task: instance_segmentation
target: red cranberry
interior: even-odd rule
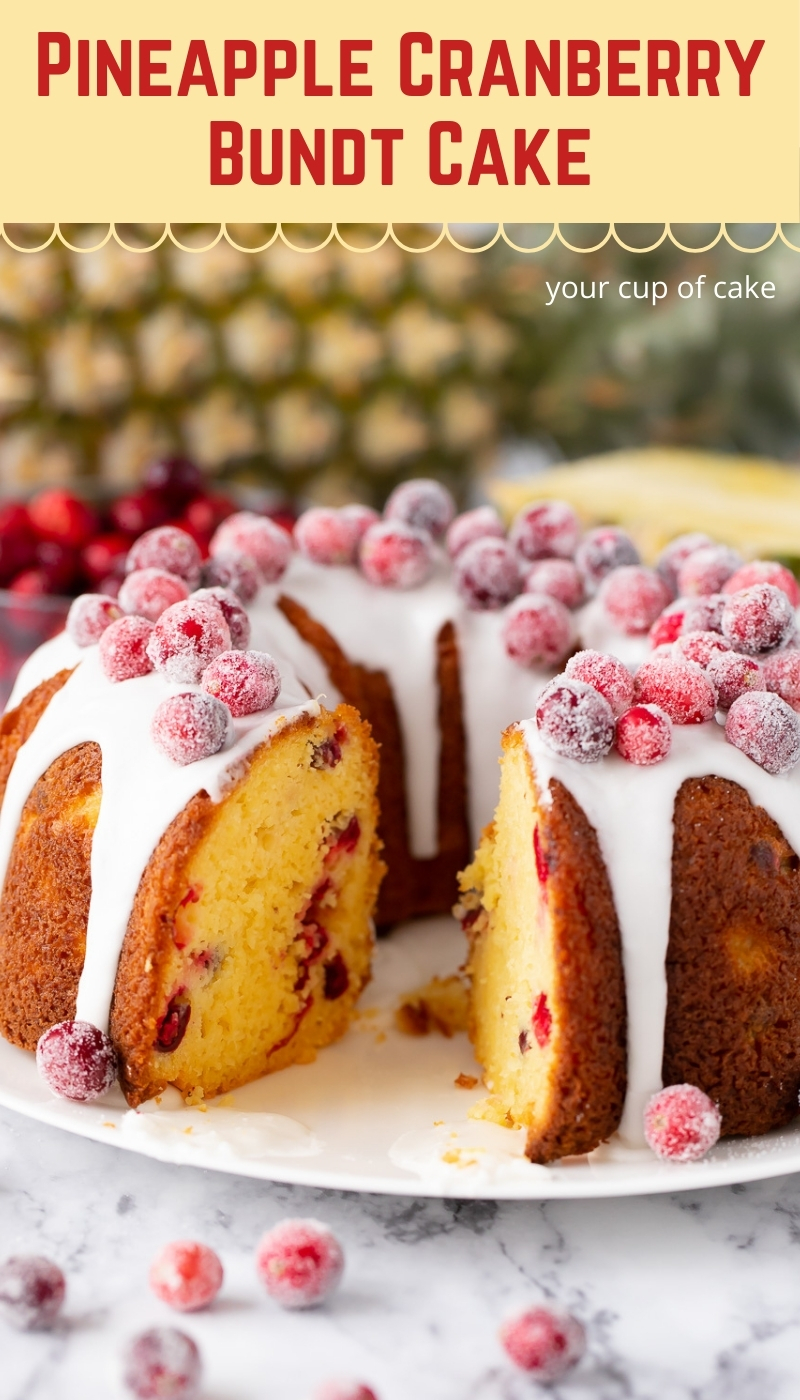
[[[750,690],[779,689],[769,685],[766,680],[764,667],[755,659],[733,651],[722,651],[713,655],[705,668],[708,676],[717,689],[719,709],[727,710],[738,696]]]
[[[354,1381],[327,1381],[314,1392],[313,1400],[377,1400],[376,1394],[372,1388],[362,1383]]]
[[[168,608],[156,622],[148,646],[148,654],[156,669],[163,672],[170,682],[197,684],[206,668],[216,656],[231,648],[230,630],[221,608],[211,601],[198,601],[194,596]]]
[[[584,1328],[578,1320],[569,1314],[562,1314],[545,1307],[534,1307],[505,1323],[500,1331],[500,1340],[511,1360],[521,1369],[530,1373],[538,1381],[546,1383],[560,1378],[580,1361],[585,1351],[586,1342]]]
[[[544,593],[556,599],[570,609],[578,607],[583,600],[584,593],[582,577],[573,561],[564,559],[546,559],[534,562],[524,577],[523,588],[525,592]]]
[[[677,599],[666,607],[650,628],[649,635],[650,646],[654,649],[660,646],[673,643],[681,633],[685,617],[687,600]]]
[[[0,586],[5,587],[18,574],[32,566],[34,562],[36,538],[27,512],[23,506],[8,502],[0,505]]]
[[[325,1301],[338,1287],[344,1267],[344,1255],[338,1240],[327,1226],[314,1219],[285,1219],[262,1236],[256,1252],[256,1266],[258,1274],[269,1296],[284,1307],[293,1309],[310,1307]]]
[[[575,562],[583,578],[587,592],[594,593],[607,575],[617,568],[640,564],[639,551],[630,536],[622,529],[612,526],[601,526],[586,532],[575,553]]]
[[[709,631],[721,633],[722,627],[722,614],[727,600],[724,594],[717,593],[704,596],[684,599],[685,609],[681,632],[686,633],[694,631]]]
[[[344,958],[340,952],[336,952],[331,960],[325,963],[323,970],[323,993],[326,1000],[337,1000],[347,991],[349,984],[349,973]]]
[[[449,491],[436,480],[420,478],[402,483],[391,492],[384,509],[384,519],[403,523],[415,529],[423,530],[435,538],[443,537],[455,514],[455,504]]]
[[[738,696],[729,709],[725,727],[726,739],[772,775],[787,773],[794,767],[800,757],[800,717],[779,694],[761,691],[754,691]]]
[[[486,505],[470,510],[459,515],[453,520],[447,531],[445,544],[450,559],[455,559],[464,547],[479,539],[491,537],[496,538],[504,538],[506,533],[500,517],[494,507]]]
[[[231,553],[220,552],[205,563],[203,570],[203,583],[208,588],[220,587],[233,592],[243,602],[251,602],[255,597],[261,585],[261,575],[255,560],[250,556],[240,553]]]
[[[204,480],[201,471],[193,462],[183,456],[174,456],[155,460],[148,465],[144,474],[144,484],[147,489],[157,493],[170,504],[171,509],[179,508],[203,490]]]
[[[553,1021],[553,1016],[549,1007],[546,993],[543,992],[534,997],[531,1023],[535,1038],[540,1048],[544,1049],[550,1041]]]
[[[800,588],[794,575],[788,568],[775,561],[756,560],[744,565],[728,578],[721,591],[726,594],[734,593],[757,583],[767,583],[782,590],[786,595],[793,608],[800,606]]]
[[[633,706],[624,713],[617,722],[616,747],[620,755],[627,761],[640,766],[647,766],[661,761],[669,755],[672,739],[672,724],[667,714],[656,705],[640,704]]]
[[[154,668],[147,649],[154,626],[147,619],[133,616],[120,617],[109,626],[100,638],[99,651],[100,663],[106,677],[113,682],[120,682],[149,674]]]
[[[123,1377],[126,1388],[141,1400],[160,1400],[163,1396],[173,1400],[193,1400],[199,1393],[202,1370],[199,1350],[192,1339],[177,1329],[166,1327],[150,1328],[136,1337],[129,1343],[125,1353]]]
[[[195,590],[191,597],[199,602],[216,604],[221,610],[229,628],[232,647],[236,650],[245,650],[250,642],[251,627],[249,617],[238,597],[231,589],[217,586]]]
[[[120,587],[119,602],[125,612],[143,617],[154,623],[167,608],[188,598],[188,588],[184,579],[158,568],[142,568],[129,573]]]
[[[101,594],[117,600],[123,579],[115,575],[109,575],[101,580],[97,586],[97,591]]]
[[[521,587],[521,578],[516,553],[508,541],[489,537],[476,540],[461,551],[454,564],[453,579],[458,592],[470,610],[496,610],[503,607],[519,594]]]
[[[47,590],[51,593],[66,593],[75,587],[80,575],[80,561],[78,553],[71,547],[52,540],[40,540],[35,547],[35,562],[47,578]]]
[[[191,1003],[185,1000],[181,991],[170,1000],[164,1013],[158,1020],[155,1047],[159,1050],[166,1053],[174,1052],[182,1042],[191,1018]]]
[[[41,539],[53,541],[72,550],[79,550],[97,533],[98,521],[96,513],[87,503],[68,491],[60,488],[49,488],[36,495],[28,506],[29,518]]]
[[[404,589],[416,588],[429,577],[434,565],[434,557],[429,534],[399,521],[386,520],[369,527],[362,539],[359,549],[359,562],[361,570],[369,582],[380,586]]]
[[[568,654],[574,639],[572,620],[568,611],[563,604],[545,594],[526,593],[515,601],[507,611],[503,624],[502,637],[507,655],[521,666],[550,666],[560,664]]]
[[[11,592],[22,597],[43,597],[52,592],[47,574],[44,570],[37,568],[25,570],[14,578],[9,586]]]
[[[165,523],[170,513],[169,507],[161,497],[152,492],[145,491],[120,497],[110,507],[109,513],[113,526],[124,535],[135,538]]]
[[[195,1311],[207,1307],[217,1295],[223,1282],[223,1269],[218,1255],[209,1247],[193,1241],[178,1240],[167,1244],[156,1257],[151,1266],[149,1277],[150,1287],[159,1299],[178,1311]]]
[[[654,571],[639,565],[626,565],[611,571],[602,582],[599,595],[606,614],[614,626],[627,635],[641,635],[648,631],[670,601],[669,590],[659,575]]]
[[[705,669],[714,655],[731,652],[731,645],[720,633],[699,630],[697,631],[683,632],[675,644],[676,651]]]
[[[597,761],[606,755],[612,747],[614,736],[614,716],[609,702],[592,687],[580,681],[561,676],[551,681],[540,697],[536,711],[537,727],[548,747],[561,756],[584,763]]]
[[[718,543],[703,546],[689,554],[678,572],[678,592],[684,596],[703,596],[719,592],[726,581],[742,564],[741,556],[734,550]]]
[[[116,1079],[116,1056],[112,1042],[107,1035],[91,1023],[73,1020],[55,1024],[42,1034],[37,1044],[36,1061],[39,1074],[55,1095],[75,1101],[87,1102],[103,1096],[109,1091]]]
[[[112,598],[98,594],[82,594],[71,603],[67,618],[66,630],[71,639],[80,647],[87,647],[98,642],[103,633],[111,623],[122,617],[122,611]]]
[[[294,536],[296,546],[303,555],[320,565],[348,565],[354,563],[361,536],[357,522],[340,510],[324,507],[312,507],[300,516],[295,527]]]
[[[675,724],[696,724],[712,719],[716,710],[717,694],[713,684],[699,665],[683,658],[659,657],[648,660],[640,667],[635,680],[635,693],[637,701],[644,704],[654,704],[663,710]]]
[[[0,1313],[5,1321],[20,1330],[37,1330],[49,1328],[55,1321],[62,1308],[66,1291],[65,1276],[58,1266],[48,1259],[40,1256],[11,1256],[0,1267]]]
[[[190,502],[186,507],[181,518],[190,529],[209,539],[220,524],[236,511],[236,504],[225,495],[214,493],[208,493]]]
[[[130,549],[126,564],[126,573],[145,568],[157,568],[182,578],[193,588],[200,577],[201,555],[196,543],[187,532],[172,525],[163,525],[147,532],[134,542]]]
[[[341,508],[340,512],[352,526],[356,536],[357,544],[359,544],[367,530],[372,525],[378,523],[381,517],[378,512],[371,507],[358,503],[351,503]]]
[[[567,502],[544,500],[532,503],[520,510],[512,523],[509,535],[510,541],[523,560],[531,561],[551,557],[570,558],[574,555],[580,536],[580,524],[575,511]]]
[[[656,562],[656,568],[674,595],[678,590],[678,575],[682,566],[692,553],[703,547],[713,545],[713,540],[706,534],[699,532],[681,534],[671,541],[661,552]]]
[[[231,515],[220,525],[211,540],[210,551],[212,558],[219,554],[242,553],[254,559],[265,583],[274,583],[284,574],[292,553],[292,542],[286,531],[267,517],[244,511]]]
[[[718,1107],[701,1089],[688,1084],[670,1086],[653,1095],[646,1106],[644,1116],[644,1130],[647,1143],[656,1155],[666,1161],[693,1162],[701,1159],[713,1148],[719,1139],[722,1120]]]
[[[256,712],[270,710],[275,703],[281,690],[281,676],[275,661],[266,653],[255,651],[228,650],[216,657],[203,673],[201,682],[203,689],[223,702],[235,718]]]
[[[91,581],[97,583],[109,576],[124,575],[124,566],[128,548],[128,541],[120,533],[111,533],[98,536],[85,545],[80,554],[81,565]]]
[[[182,766],[210,756],[218,752],[224,745],[228,734],[229,714],[224,704],[209,694],[190,692],[168,697],[159,704],[153,716],[151,731],[154,744],[165,756]]]
[[[759,583],[731,594],[726,603],[722,616],[722,632],[735,649],[746,654],[759,656],[778,649],[790,639],[795,629],[795,617],[793,608],[783,590],[766,583]]]
[[[800,651],[792,649],[779,652],[768,657],[763,665],[763,674],[764,686],[755,685],[749,688],[759,689],[764,688],[779,695],[794,709],[800,711]],[[751,665],[758,666],[757,662],[751,661]]]
[[[634,680],[629,670],[618,658],[592,650],[582,650],[570,657],[566,664],[565,673],[569,678],[581,681],[597,690],[608,702],[615,717],[623,713],[633,702],[634,690]]]

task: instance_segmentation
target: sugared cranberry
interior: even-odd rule
[[[433,568],[434,558],[430,537],[427,533],[398,520],[394,521],[386,520],[369,527],[362,538],[359,548],[359,562],[361,570],[369,582],[381,586],[402,589],[409,589],[418,586],[428,578]]]
[[[504,606],[517,596],[521,588],[521,575],[515,551],[507,541],[490,537],[476,540],[461,551],[454,563],[453,578],[458,593],[471,610],[496,610]]]
[[[726,594],[734,593],[757,583],[767,583],[782,590],[794,609],[800,605],[800,588],[794,575],[790,570],[776,561],[755,560],[744,565],[727,579],[721,591]]]
[[[639,704],[631,707],[618,719],[616,733],[616,749],[625,760],[638,766],[648,766],[661,761],[669,755],[672,739],[672,724],[667,714],[655,704]]]
[[[362,1383],[354,1381],[334,1381],[324,1382],[314,1393],[313,1400],[378,1400],[375,1391],[370,1387]]]
[[[664,710],[674,724],[694,724],[713,719],[717,701],[716,689],[700,666],[682,657],[659,656],[647,660],[638,670],[635,681],[636,700],[643,704],[653,704]]]
[[[568,503],[556,500],[532,502],[520,510],[512,523],[509,535],[510,541],[523,560],[533,561],[550,557],[570,558],[574,555],[580,536],[580,524],[575,511]]]
[[[39,1256],[11,1256],[0,1267],[0,1314],[6,1322],[20,1330],[37,1330],[49,1328],[55,1321],[63,1305],[66,1291],[65,1277],[60,1268],[47,1258]]]
[[[630,536],[622,529],[612,526],[602,526],[590,530],[584,535],[575,552],[575,562],[584,580],[587,593],[595,593],[605,577],[614,570],[623,567],[640,564],[640,553]]]
[[[153,740],[159,750],[177,764],[184,765],[195,762],[219,752],[228,737],[229,713],[224,704],[211,695],[197,692],[189,692],[168,697],[159,704],[153,716],[151,731]]]
[[[116,1056],[112,1042],[104,1032],[90,1023],[82,1021],[65,1021],[53,1025],[41,1035],[37,1044],[36,1061],[39,1073],[53,1093],[61,1097],[80,1102],[88,1102],[100,1097],[108,1092],[116,1078]]]
[[[38,493],[28,505],[28,514],[35,529],[43,540],[51,540],[73,550],[81,549],[97,532],[98,520],[96,513],[87,503],[68,491],[60,488],[50,488]]]
[[[760,656],[776,650],[790,640],[795,628],[794,609],[784,591],[767,583],[758,583],[729,595],[722,616],[722,632],[735,649],[749,655]]]
[[[731,651],[731,643],[718,632],[703,631],[699,630],[682,633],[675,643],[676,651],[706,669],[713,656]]]
[[[156,492],[169,503],[173,510],[179,509],[194,496],[202,491],[204,483],[201,471],[190,459],[180,456],[155,459],[146,468],[144,474],[144,484],[147,489]]]
[[[213,659],[231,646],[230,632],[222,610],[215,602],[198,600],[194,596],[168,608],[155,623],[148,645],[148,654],[155,668],[163,673],[170,682],[197,684],[206,668]]]
[[[507,656],[522,666],[551,666],[561,664],[573,644],[574,636],[572,620],[566,607],[556,599],[545,594],[527,593],[512,603],[505,616],[502,629],[502,637]]]
[[[674,595],[678,590],[678,575],[682,566],[692,553],[705,546],[713,545],[713,540],[706,534],[699,532],[681,534],[671,541],[661,552],[656,562],[656,568]]]
[[[736,698],[748,691],[759,691],[772,688],[767,684],[763,666],[755,659],[733,651],[714,653],[705,668],[708,676],[717,689],[719,709],[727,710]]]
[[[800,651],[791,650],[781,651],[767,658],[763,665],[763,686],[755,685],[749,688],[758,689],[764,688],[781,696],[793,709],[800,711]],[[751,661],[752,666],[758,664]]]
[[[718,593],[728,578],[740,567],[742,560],[738,552],[726,546],[717,543],[703,546],[689,554],[679,569],[677,580],[679,594],[683,596],[702,596]]]
[[[158,568],[142,568],[128,574],[121,585],[118,597],[120,605],[126,613],[134,614],[155,622],[167,608],[178,602],[185,601],[188,596],[188,588],[184,579]]]
[[[465,512],[457,516],[449,526],[446,537],[446,549],[451,559],[455,559],[463,548],[478,539],[487,538],[505,538],[505,530],[499,515],[493,506],[486,505]]]
[[[136,1336],[125,1349],[123,1379],[128,1390],[141,1400],[193,1400],[199,1393],[202,1370],[200,1354],[195,1342],[183,1332],[168,1326],[150,1329]]]
[[[710,1097],[697,1087],[687,1084],[669,1086],[653,1095],[646,1106],[644,1116],[644,1132],[647,1143],[656,1155],[666,1161],[693,1162],[701,1159],[713,1148],[719,1139],[722,1119],[719,1109]]]
[[[273,658],[267,653],[254,651],[228,650],[216,657],[203,673],[201,682],[203,689],[223,702],[235,717],[272,709],[282,688],[280,672]]]
[[[535,1380],[546,1383],[558,1379],[578,1363],[584,1354],[586,1345],[585,1331],[579,1320],[568,1314],[558,1313],[546,1307],[534,1307],[505,1323],[500,1330],[500,1340],[507,1354],[516,1365],[533,1376]]]
[[[314,1219],[286,1219],[263,1235],[256,1252],[256,1266],[258,1274],[269,1296],[284,1307],[293,1309],[310,1307],[323,1302],[334,1292],[340,1282],[344,1265],[343,1251],[333,1232],[324,1224]]]
[[[251,631],[250,621],[247,613],[236,594],[229,588],[215,586],[196,590],[191,596],[198,601],[215,603],[219,606],[228,625],[232,647],[236,650],[245,650],[249,644]]]
[[[122,610],[112,598],[98,594],[83,594],[74,600],[70,607],[66,624],[66,632],[79,647],[87,647],[98,642],[103,633],[112,622],[122,617]]]
[[[96,584],[110,576],[124,576],[124,567],[128,549],[128,541],[119,533],[110,533],[98,536],[87,543],[81,551],[80,558],[82,567],[90,580]]]
[[[762,691],[752,691],[737,698],[729,709],[725,727],[726,739],[769,773],[775,775],[789,772],[800,758],[800,717],[779,694]]]
[[[195,541],[187,532],[172,525],[164,525],[148,531],[132,544],[126,563],[126,572],[147,568],[157,568],[182,578],[193,588],[199,580],[201,565],[201,554]]]
[[[546,594],[556,599],[570,609],[578,607],[583,600],[584,593],[582,576],[572,560],[555,559],[536,560],[530,567],[524,577],[523,588],[525,592]]]
[[[203,567],[203,582],[206,588],[220,587],[231,591],[243,602],[250,602],[255,598],[261,584],[261,574],[255,561],[251,556],[238,552],[220,552],[208,559]]]
[[[650,628],[649,635],[650,646],[654,649],[660,646],[673,643],[681,633],[685,617],[687,600],[677,599],[666,607]]]
[[[581,681],[593,687],[607,700],[615,717],[623,713],[633,703],[634,681],[629,669],[616,657],[589,649],[576,652],[566,663],[565,672],[568,677]]]
[[[608,753],[613,743],[615,723],[613,713],[608,701],[591,686],[563,675],[552,680],[540,696],[536,711],[537,727],[548,747],[561,756],[585,763],[598,761]]]
[[[168,503],[154,492],[143,491],[118,498],[111,506],[109,512],[113,524],[117,530],[131,538],[135,538],[165,523],[171,513]]]
[[[265,583],[275,583],[285,571],[292,553],[292,541],[287,532],[267,517],[245,511],[232,514],[220,525],[211,539],[210,548],[211,557],[232,552],[242,553],[254,559]]]
[[[149,1275],[150,1287],[159,1299],[178,1311],[194,1311],[207,1307],[217,1295],[223,1282],[223,1269],[218,1255],[206,1245],[192,1241],[179,1240],[167,1244],[158,1254],[152,1264]]]
[[[351,503],[341,508],[340,512],[350,523],[355,533],[357,544],[359,544],[367,530],[372,525],[378,523],[381,517],[378,512],[371,507],[360,503]]]
[[[685,606],[683,623],[681,630],[683,634],[694,631],[709,631],[721,633],[722,614],[727,600],[723,593],[715,593],[706,596],[683,599]]]
[[[436,480],[420,478],[402,483],[391,492],[384,509],[384,519],[401,522],[416,529],[423,530],[435,538],[441,538],[454,518],[455,506],[451,493]]]
[[[300,516],[295,526],[294,537],[297,548],[304,556],[321,565],[348,565],[354,563],[361,536],[358,531],[356,522],[342,511],[325,507],[312,507]]]
[[[670,601],[670,593],[662,578],[653,570],[640,565],[626,565],[611,571],[605,578],[600,586],[599,595],[605,613],[615,627],[627,635],[641,635],[648,631]]]
[[[112,623],[102,635],[99,645],[99,656],[102,669],[107,678],[114,682],[120,682],[149,674],[154,668],[147,649],[154,625],[144,618],[133,616],[124,616]]]

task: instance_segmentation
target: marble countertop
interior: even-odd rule
[[[60,1263],[69,1280],[63,1325],[49,1334],[19,1334],[1,1324],[0,1400],[124,1400],[119,1378],[119,1350],[129,1334],[155,1324],[178,1323],[198,1341],[205,1363],[204,1400],[309,1400],[319,1382],[332,1376],[362,1379],[384,1400],[527,1400],[546,1393],[560,1400],[797,1400],[800,1395],[800,1176],[702,1192],[622,1200],[500,1204],[349,1195],[270,1184],[185,1167],[176,1168],[74,1137],[0,1110],[0,1235],[3,1253],[43,1253]],[[346,1249],[347,1267],[341,1291],[327,1307],[313,1312],[285,1314],[260,1293],[252,1262],[259,1233],[287,1215],[314,1215],[332,1225]],[[509,1313],[544,1299],[572,1309],[588,1327],[589,1355],[567,1381],[544,1392],[506,1363],[496,1339],[498,1325]],[[148,1265],[160,1245],[180,1236],[200,1239],[219,1251],[227,1276],[213,1310],[181,1319],[152,1297],[147,1286]]]

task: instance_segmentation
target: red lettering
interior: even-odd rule
[[[271,133],[271,168],[269,172],[263,171],[262,158],[262,133],[260,128],[253,128],[250,133],[250,176],[253,183],[259,185],[276,185],[282,180],[283,170],[283,129],[273,129]]]
[[[315,184],[320,185],[325,184],[325,129],[315,129],[313,153],[305,140],[300,130],[293,128],[290,132],[290,184],[301,185],[301,164],[305,165]]]
[[[215,98],[218,94],[215,80],[205,40],[190,40],[177,93],[178,98],[187,96],[192,85],[204,87],[207,95]],[[195,67],[199,67],[199,72],[195,72]]]
[[[153,84],[152,77],[166,74],[167,66],[165,62],[154,62],[151,55],[156,52],[167,52],[171,50],[173,44],[168,40],[139,40],[139,96],[171,96],[171,88],[170,84]]]
[[[764,39],[754,40],[746,56],[743,56],[737,42],[733,40],[726,40],[725,45],[731,57],[739,76],[739,95],[749,97],[751,93],[751,85],[750,80],[754,66],[764,46]]]
[[[666,82],[668,96],[679,97],[677,77],[680,69],[680,46],[675,40],[649,40],[647,49],[648,59],[648,96],[659,96],[659,82]],[[660,67],[660,56],[663,54],[667,56],[667,63],[665,67]]]
[[[90,96],[90,45],[88,40],[82,39],[78,41],[78,96]]]
[[[526,44],[526,96],[535,96],[537,91],[537,74],[541,77],[548,92],[553,96],[560,96],[560,40],[550,40],[549,50],[550,58],[549,65],[545,64],[543,56],[536,41],[528,40]]]
[[[549,185],[550,181],[538,158],[538,153],[545,139],[549,133],[549,129],[541,129],[536,132],[532,140],[526,144],[526,129],[515,129],[515,185],[523,185],[527,184],[527,171],[531,170],[536,180],[539,185]]]
[[[381,143],[381,185],[393,185],[393,163],[394,141],[403,139],[403,129],[372,129],[370,133],[371,139]]]
[[[256,74],[257,66],[257,51],[255,42],[248,40],[226,40],[224,44],[224,96],[236,96],[236,81],[250,79]],[[237,64],[237,57],[241,54],[244,60],[241,65]]]
[[[97,40],[97,96],[106,96],[108,91],[108,79],[109,73],[122,96],[130,97],[132,92],[132,44],[130,40],[121,41],[120,60],[118,64],[106,40]]]
[[[557,151],[558,185],[587,185],[591,182],[588,174],[573,174],[571,169],[572,165],[585,163],[587,154],[583,151],[573,151],[571,147],[571,141],[588,141],[590,137],[590,129],[559,129],[557,139]]]
[[[363,132],[357,129],[332,129],[332,185],[349,186],[362,184],[365,174],[365,140]],[[345,151],[347,146],[352,146],[352,171],[346,170]]]
[[[316,80],[316,40],[305,40],[304,45],[304,96],[333,96],[333,85],[323,84],[318,84]]]
[[[472,96],[469,80],[472,70],[472,46],[468,41],[456,40],[441,40],[440,45],[440,95],[451,97],[453,81],[457,82],[461,96]],[[463,60],[459,66],[454,66],[453,59],[456,54]]]
[[[639,40],[608,40],[608,95],[613,97],[640,96],[640,86],[636,84],[623,84],[620,80],[623,75],[636,74],[636,62],[621,62],[621,54],[625,52],[638,52],[641,46]]]
[[[371,96],[373,90],[371,85],[355,85],[352,80],[354,75],[368,74],[368,64],[364,62],[354,62],[352,56],[354,52],[372,50],[373,45],[371,40],[340,40],[340,95],[345,96]]]
[[[510,96],[519,96],[519,91],[507,42],[503,40],[495,40],[491,42],[479,90],[479,96],[488,96],[493,86],[504,86]]]
[[[494,175],[499,185],[508,185],[508,179],[498,138],[495,129],[482,129],[479,135],[468,181],[469,186],[477,185],[482,175]]]
[[[296,45],[291,41],[266,40],[264,46],[264,68],[265,72],[264,89],[265,96],[275,96],[275,79],[289,79],[295,75],[297,70],[297,54]],[[278,65],[276,60],[279,53],[284,57],[285,62],[282,66]]]
[[[38,33],[38,96],[50,96],[50,77],[65,74],[70,69],[71,53],[70,37],[65,33],[47,31]],[[56,45],[57,56],[54,62],[51,58],[51,46]]]
[[[600,45],[595,41],[589,40],[585,41],[569,40],[567,47],[567,92],[569,96],[589,96],[596,95],[600,87]],[[586,83],[578,80],[583,77],[587,78]],[[581,59],[580,54],[586,54],[587,58]]]
[[[453,163],[446,173],[442,168],[442,154],[441,147],[442,137],[446,135],[454,142],[461,142],[462,138],[461,126],[454,122],[436,122],[431,126],[429,134],[429,172],[432,183],[439,185],[455,185],[461,180],[462,168],[459,163]]]
[[[212,121],[210,125],[210,184],[215,185],[235,185],[241,182],[243,173],[243,130],[240,123],[234,122]],[[230,169],[223,169],[228,164]],[[222,139],[228,137],[227,143]]]
[[[720,50],[717,41],[688,40],[687,82],[687,96],[699,96],[699,82],[705,82],[708,95],[714,97],[719,95],[717,79],[720,68]],[[700,64],[700,57],[703,53],[708,59],[708,63],[704,68]]]
[[[414,83],[412,61],[413,57],[412,50],[416,44],[423,54],[431,54],[433,50],[433,41],[429,34],[419,31],[403,34],[400,43],[400,87],[404,95],[413,96],[428,95],[432,89],[433,80],[430,74],[421,75],[419,83]]]

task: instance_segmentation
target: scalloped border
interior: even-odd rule
[[[36,247],[21,247],[7,234],[5,224],[0,224],[0,234],[4,242],[16,251],[24,253],[41,252],[58,240],[73,253],[96,252],[112,239],[125,250],[137,253],[152,253],[169,239],[181,251],[200,253],[210,251],[224,238],[233,248],[246,253],[261,254],[280,240],[293,251],[304,253],[318,252],[335,241],[350,252],[367,253],[375,251],[390,239],[405,252],[417,254],[431,251],[446,241],[461,252],[478,253],[486,251],[501,240],[515,252],[530,255],[542,252],[557,239],[569,252],[592,253],[600,250],[612,241],[628,253],[650,253],[668,240],[682,252],[699,254],[707,252],[723,241],[738,252],[753,254],[764,251],[778,240],[794,251],[800,252],[800,245],[787,236],[781,224],[766,225],[772,229],[770,237],[756,248],[742,245],[732,237],[724,223],[717,225],[714,237],[698,248],[685,245],[674,235],[671,224],[663,224],[657,240],[643,248],[627,244],[619,235],[615,223],[606,225],[606,232],[600,240],[587,247],[577,245],[567,238],[559,223],[532,225],[551,230],[545,240],[532,247],[517,244],[502,224],[496,224],[492,237],[478,247],[462,244],[447,223],[443,224],[426,247],[414,247],[404,243],[390,222],[380,239],[369,247],[358,247],[348,242],[335,223],[331,224],[325,238],[314,247],[298,246],[286,233],[279,222],[272,236],[257,248],[243,247],[229,233],[225,224],[219,225],[215,237],[203,247],[191,247],[181,242],[170,224],[166,223],[158,239],[146,248],[131,247],[118,232],[115,224],[111,223],[101,241],[89,247],[74,246],[62,232],[60,223],[55,223],[47,239]],[[572,222],[566,227],[575,228],[581,226]],[[508,226],[514,229],[521,226],[517,223]]]

